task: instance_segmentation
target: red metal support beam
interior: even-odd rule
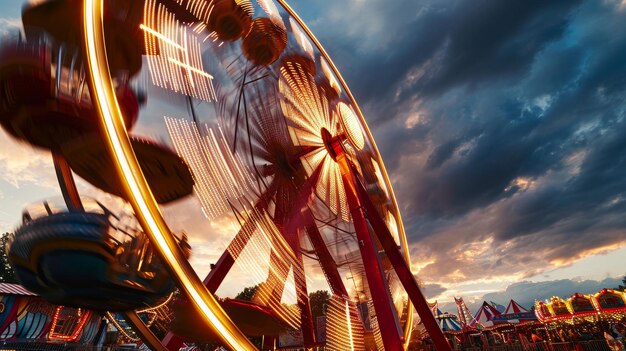
[[[399,278],[409,297],[438,351],[452,351],[448,342],[433,315],[424,296],[421,291],[410,268],[387,226],[369,197],[366,190],[356,177],[353,177],[356,189],[356,193],[365,213],[374,232]],[[349,165],[351,174],[355,174],[355,170],[353,165]]]
[[[250,239],[254,231],[255,221],[250,218],[245,221],[240,229],[216,263],[203,281],[204,284],[213,295],[217,290],[234,264],[236,259],[241,253]],[[178,350],[182,345],[185,340],[169,331],[161,342],[170,350]],[[267,206],[268,199],[272,196],[276,189],[275,183],[271,183],[268,189],[254,207],[257,210],[263,211]]]
[[[345,155],[342,150],[338,150],[336,160],[339,165],[346,194],[348,204],[356,233],[368,283],[385,350],[392,351],[398,351],[403,350],[403,344],[397,328],[396,319],[393,305],[388,296],[388,289],[378,257],[378,251],[372,238],[367,221],[355,189],[356,180]]]
[[[215,293],[232,267],[235,261],[241,253],[254,232],[254,228],[256,224],[253,219],[248,218],[244,223],[227,248],[215,264],[209,273],[203,281],[208,290],[213,294]],[[254,207],[255,210],[262,211],[266,209],[270,199],[273,195],[277,188],[275,182],[272,182],[265,193],[261,197]]]
[[[234,240],[229,244],[229,249],[224,252],[216,264],[203,282],[210,292],[214,293],[220,285],[238,257],[251,235],[246,233],[245,227],[255,225],[254,221],[247,220],[242,226],[242,229],[238,232]],[[308,178],[301,188],[299,193],[290,218],[298,217],[298,220],[290,220],[285,226],[285,230],[296,230],[301,220],[301,211],[295,209],[303,209],[307,204],[309,199],[313,192],[316,183],[320,175],[321,167],[318,167]],[[163,342],[169,350],[176,350],[182,343],[183,339],[169,332],[163,340]],[[257,205],[261,209],[265,209],[270,199],[277,189],[276,184],[272,183],[267,191]],[[282,290],[286,277],[282,279],[277,278],[270,283],[271,278],[268,275],[268,283],[276,286],[276,291],[280,290],[282,296]],[[237,245],[237,248],[230,246],[234,244],[238,237],[240,242],[245,245]],[[311,329],[313,326],[311,316]],[[302,322],[303,326],[307,323]],[[308,295],[306,299],[308,304]],[[308,312],[310,315],[310,306]]]
[[[255,220],[251,218],[246,220],[234,238],[203,281],[208,290],[213,294],[215,293],[234,264],[236,259],[241,253],[254,232],[254,226],[256,225]]]

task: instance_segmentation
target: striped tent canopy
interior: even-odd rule
[[[447,312],[443,314],[438,318],[438,321],[439,325],[442,330],[442,331],[447,332],[459,331],[463,329],[462,328],[458,321],[456,316],[448,313]]]
[[[490,301],[491,306],[492,306],[498,310],[499,312],[504,313],[505,313],[505,306],[504,306],[493,301]]]
[[[515,301],[516,300],[511,299],[504,313],[505,314],[520,313],[525,312],[529,312],[529,310],[523,307]]]
[[[495,324],[501,324],[506,323],[515,324],[533,322],[537,320],[535,313],[523,307],[515,301],[511,299],[504,313],[498,316],[494,316],[491,321]]]
[[[0,340],[33,340],[44,339],[49,332],[53,313],[54,307],[21,286],[17,284],[0,283],[0,306],[2,306],[0,314]]]
[[[442,331],[447,332],[451,332],[458,331],[462,330],[462,326],[460,324],[456,315],[447,312],[443,312],[438,308],[436,308],[436,312],[435,316]]]
[[[484,301],[482,305],[476,313],[473,318],[469,325],[472,327],[480,327],[478,326],[487,327],[493,325],[492,319],[497,316],[501,314],[498,310],[485,301]]]
[[[18,284],[4,283],[0,283],[0,295],[7,295],[28,296],[34,296],[37,295],[27,290],[22,286]]]

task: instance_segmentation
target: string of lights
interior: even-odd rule
[[[208,219],[214,219],[221,215],[230,211],[233,203],[237,203],[244,198],[251,198],[258,192],[252,175],[239,155],[233,154],[230,150],[222,129],[205,127],[205,132],[201,133],[195,122],[177,118],[165,117],[165,123],[174,147],[178,155],[185,160],[189,167],[195,182],[194,187],[195,192],[201,204],[203,212]]]
[[[213,76],[205,71],[201,54],[201,42],[194,32],[192,28],[180,23],[172,13],[163,5],[154,0],[147,0],[144,11],[144,22],[140,27],[144,32],[145,50],[151,78],[154,85],[206,101],[215,101],[216,97],[213,85]]]
[[[326,338],[327,336],[326,347],[327,350],[338,351],[356,351],[365,350],[364,333],[364,329],[359,317],[355,304],[338,296],[334,295],[329,301],[327,306]]]

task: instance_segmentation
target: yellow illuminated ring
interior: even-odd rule
[[[84,13],[84,46],[90,90],[95,109],[99,113],[101,126],[106,136],[106,145],[114,160],[116,170],[122,181],[123,187],[139,221],[159,255],[185,295],[202,317],[201,320],[206,328],[213,331],[223,345],[234,350],[252,350],[256,349],[225,313],[214,297],[206,288],[184,256],[174,237],[167,226],[144,176],[131,146],[114,90],[107,60],[103,26],[103,0],[85,0]]]

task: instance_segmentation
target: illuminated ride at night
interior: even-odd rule
[[[23,11],[24,39],[0,48],[0,125],[15,138],[51,152],[65,205],[52,206],[49,201],[26,211],[9,253],[21,284],[54,303],[102,311],[117,323],[131,326],[137,336],[153,350],[177,350],[185,343],[216,343],[235,350],[255,350],[248,336],[263,336],[263,348],[325,346],[328,350],[403,349],[409,343],[414,305],[438,350],[450,349],[411,272],[407,244],[398,207],[380,155],[354,98],[331,60],[310,31],[283,1],[215,0],[50,0],[27,5]],[[189,250],[221,245],[216,237],[229,242],[204,279],[197,277],[202,270]],[[160,304],[168,308],[174,317],[158,324],[168,331],[161,339],[136,311]],[[314,320],[308,295],[313,289],[327,289],[331,295],[324,318]],[[257,286],[250,301],[231,298],[233,288]],[[98,201],[84,201],[80,194],[87,193]],[[109,210],[105,202],[119,205],[120,211]],[[87,182],[74,182],[75,175]]]

